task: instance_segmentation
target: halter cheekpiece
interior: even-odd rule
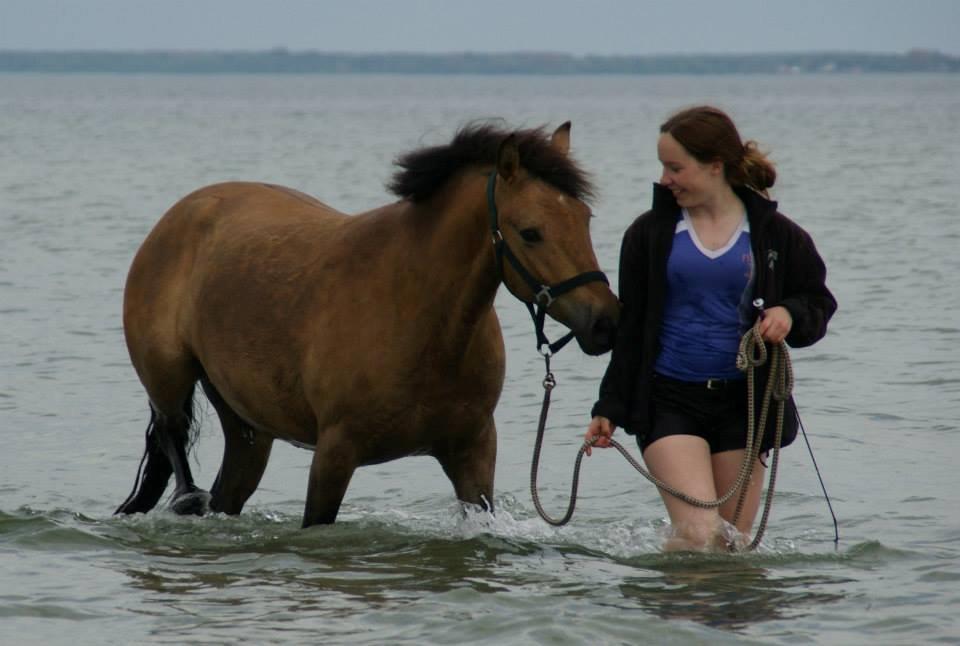
[[[503,261],[505,257],[512,267],[534,294],[533,302],[524,302],[534,322],[537,339],[537,347],[540,352],[547,356],[560,350],[574,337],[574,331],[569,332],[552,344],[544,333],[546,311],[556,299],[580,286],[593,282],[610,283],[602,271],[590,271],[582,273],[556,284],[548,286],[537,280],[523,265],[508,245],[500,229],[495,198],[497,171],[493,170],[490,175],[487,184],[487,196],[490,225],[496,258],[497,271],[503,280]]]

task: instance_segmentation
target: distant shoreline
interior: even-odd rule
[[[955,73],[960,72],[960,57],[929,50],[914,50],[898,54],[839,52],[620,56],[577,56],[559,53],[470,53],[423,54],[411,53],[358,54],[309,51],[292,51],[279,48],[266,51],[54,51],[0,50],[0,72],[183,74],[362,74],[501,74],[573,75],[614,74],[646,75],[671,74],[819,74],[842,73]]]

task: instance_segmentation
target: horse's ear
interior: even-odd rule
[[[570,146],[570,133],[572,125],[570,121],[566,121],[556,129],[551,138],[550,143],[552,148],[564,155],[568,154]]]
[[[500,176],[508,182],[514,178],[519,170],[519,151],[515,136],[511,134],[503,140],[498,150],[497,163],[497,171]]]

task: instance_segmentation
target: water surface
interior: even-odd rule
[[[960,523],[956,515],[960,358],[959,223],[960,77],[934,75],[750,77],[500,77],[0,75],[0,641],[5,643],[258,642],[401,643],[956,643],[960,638]],[[498,413],[497,517],[460,513],[448,482],[432,458],[412,458],[357,471],[336,526],[299,530],[310,455],[301,450],[277,444],[262,485],[240,517],[178,518],[163,510],[132,518],[111,517],[133,483],[147,419],[145,398],[127,359],[120,319],[123,280],[135,249],[163,211],[188,191],[215,180],[254,179],[291,185],[349,213],[391,201],[384,189],[394,156],[413,147],[447,141],[456,126],[476,117],[503,117],[518,127],[573,120],[573,152],[600,185],[592,231],[599,259],[615,283],[620,234],[648,206],[657,169],[656,127],[672,110],[702,101],[727,108],[779,165],[775,198],[816,239],[841,307],[824,342],[793,353],[798,378],[796,396],[840,523],[839,545],[802,437],[783,456],[771,524],[760,551],[745,555],[662,555],[665,519],[657,493],[612,451],[585,463],[580,504],[571,525],[555,530],[537,519],[526,488],[543,371],[525,309],[504,290],[497,299],[508,350],[507,380]],[[558,379],[541,473],[542,499],[557,514],[565,504],[572,462],[606,361],[570,349],[553,360]],[[209,485],[217,471],[222,443],[213,411],[207,406],[194,466],[200,484]]]

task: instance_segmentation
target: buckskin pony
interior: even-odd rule
[[[548,136],[542,129],[506,130],[493,122],[467,124],[447,145],[426,147],[403,154],[389,187],[400,201],[350,217],[297,190],[263,183],[232,182],[203,187],[180,200],[157,223],[134,257],[124,291],[123,325],[131,361],[149,397],[150,416],[144,453],[133,490],[116,513],[147,512],[158,503],[172,474],[176,483],[170,506],[178,513],[239,512],[260,483],[275,438],[313,450],[302,526],[334,522],[354,469],[407,456],[429,454],[438,460],[460,500],[492,509],[496,448],[494,412],[504,381],[505,349],[493,299],[502,281],[519,300],[544,306],[551,317],[570,328],[584,352],[598,355],[612,347],[619,304],[604,280],[579,281],[562,295],[536,294],[531,279],[550,286],[582,274],[596,276],[597,264],[589,234],[591,183],[569,155],[569,121]],[[218,413],[224,436],[223,461],[209,495],[194,484],[187,455],[194,436],[193,397],[197,381]],[[504,264],[501,244],[514,255]]]

